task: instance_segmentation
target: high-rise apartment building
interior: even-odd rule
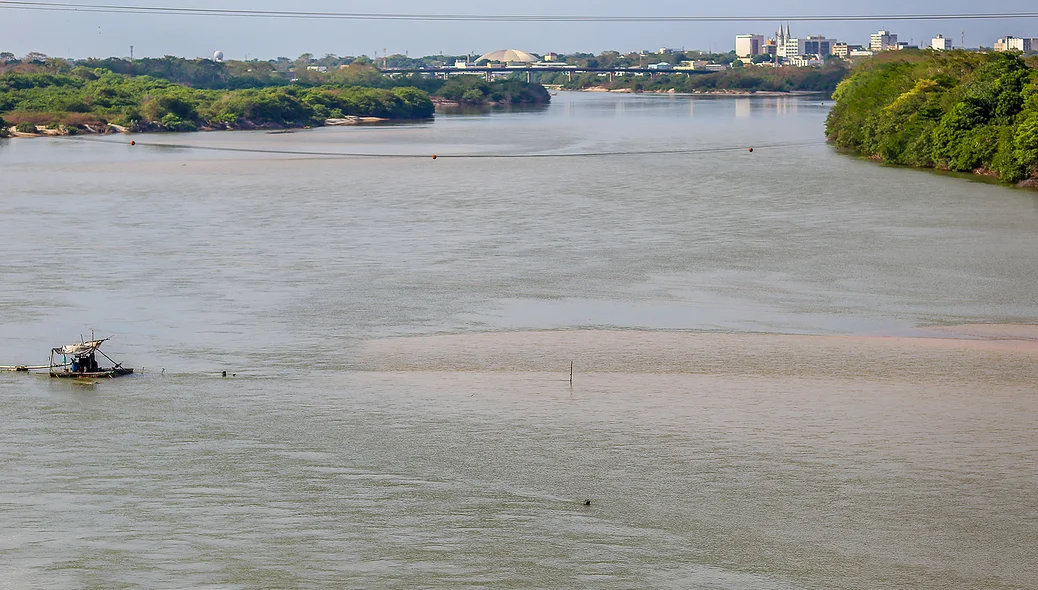
[[[935,38],[932,39],[931,46],[933,50],[941,51],[950,50],[952,49],[952,43],[951,39],[944,38],[942,34],[938,34]]]
[[[784,42],[782,53],[779,55],[786,58],[801,56],[805,54],[804,47],[805,39],[793,38],[787,38]]]
[[[763,35],[746,34],[746,35],[737,35],[735,47],[737,56],[742,58],[749,57],[753,57],[764,53],[764,49],[765,41]]]
[[[898,36],[885,30],[881,30],[871,35],[870,50],[874,52],[893,50],[899,49]]]

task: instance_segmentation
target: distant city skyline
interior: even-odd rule
[[[714,23],[676,22],[437,22],[246,18],[22,10],[0,6],[0,22],[4,23],[0,49],[20,55],[35,51],[64,58],[128,56],[131,44],[137,57],[162,56],[207,57],[221,49],[229,59],[295,57],[303,53],[349,55],[409,54],[413,56],[477,54],[510,47],[540,54],[552,51],[561,53],[641,50],[668,47],[720,52],[732,51],[736,34],[772,35],[783,19]],[[219,0],[204,7],[243,10],[347,11],[404,14],[479,14],[611,16],[744,16],[752,18],[801,15],[958,14],[982,11],[1035,12],[1034,0],[1006,0],[994,8],[978,8],[974,0],[914,1],[908,11],[903,1],[874,0],[866,5],[843,5],[814,0],[779,5],[771,1],[745,0],[737,5],[661,0],[648,8],[614,0],[575,0],[564,4],[542,0],[528,0],[519,8],[499,9],[497,5],[467,0],[436,4],[404,0],[377,6],[326,0]],[[793,36],[821,35],[853,44],[867,45],[872,33],[883,28],[898,34],[900,40],[923,46],[940,33],[959,48],[965,30],[967,47],[992,46],[1001,36],[1038,37],[1038,19],[1009,19],[921,21],[790,22]],[[122,6],[173,6],[173,0],[111,0],[106,3]],[[99,2],[65,0],[69,4],[82,6]]]

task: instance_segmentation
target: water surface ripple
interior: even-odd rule
[[[393,587],[798,589],[803,588],[1034,588],[1038,533],[1035,355],[1025,332],[958,331],[974,339],[931,345],[894,337],[949,336],[942,325],[1031,323],[1038,317],[1038,199],[1031,193],[839,156],[819,141],[829,104],[812,97],[709,98],[560,94],[547,110],[443,117],[424,124],[322,129],[275,135],[252,132],[126,138],[0,141],[0,364],[45,362],[50,347],[91,334],[116,336],[106,350],[145,374],[111,382],[81,385],[0,373],[0,588],[143,587]],[[698,153],[522,159],[432,159],[430,155],[676,151]],[[429,155],[421,158],[341,158],[232,150]],[[570,360],[577,360],[577,382],[567,383]]]

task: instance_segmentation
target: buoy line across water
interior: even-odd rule
[[[737,146],[724,146],[678,149],[582,152],[498,154],[382,153],[344,152],[227,147],[157,142],[140,142],[132,140],[130,146],[239,153],[338,158],[351,158],[434,159],[528,159],[616,157],[652,155],[693,155],[732,152],[745,152],[754,153],[762,149],[810,147],[825,145],[825,141],[817,140],[768,144],[759,144],[749,148],[745,145]],[[83,141],[114,145],[121,145],[110,141],[88,138],[68,138],[75,141]]]

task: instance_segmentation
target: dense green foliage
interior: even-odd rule
[[[160,58],[144,58],[131,61],[119,58],[108,58],[102,59],[92,58],[75,62],[73,66],[91,69],[101,69],[132,77],[147,76],[166,80],[179,84],[205,89],[239,89],[289,85],[289,79],[278,68],[277,62],[218,62],[207,59],[196,59],[192,60],[171,56],[167,56]]]
[[[859,66],[851,76],[839,86],[834,96],[836,103],[827,120],[827,135],[837,146],[895,164],[969,172],[990,173],[1007,182],[1015,182],[1038,175],[1038,72],[1019,55],[1007,53],[944,52],[920,51],[874,59]]]
[[[541,84],[530,84],[516,79],[496,80],[492,82],[486,82],[482,76],[463,75],[453,77],[443,83],[441,87],[434,92],[436,96],[452,101],[474,104],[496,103],[503,104],[545,104],[551,101],[550,95]]]
[[[782,68],[760,67],[740,67],[710,74],[663,71],[655,75],[638,75],[616,76],[610,81],[608,77],[595,73],[581,74],[570,81],[567,73],[558,74],[551,80],[545,80],[546,83],[557,83],[568,89],[582,89],[592,87],[604,87],[610,89],[628,89],[636,91],[666,91],[672,89],[678,92],[737,91],[811,91],[831,93],[846,76],[849,71],[843,62],[833,62],[822,67],[786,67]]]
[[[8,73],[0,76],[0,111],[11,123],[28,122],[40,125],[60,124],[69,127],[110,123],[142,129],[163,129],[173,131],[192,131],[201,127],[232,128],[259,126],[300,126],[320,124],[326,119],[348,116],[367,116],[394,119],[430,118],[433,114],[434,106],[425,91],[407,87],[383,89],[333,85],[311,86],[276,86],[238,90],[205,90],[187,87],[149,76],[130,77],[103,70],[80,67],[73,70],[72,75]]]
[[[435,93],[444,99],[472,104],[501,103],[547,103],[551,99],[544,87],[514,79],[486,82],[480,77],[462,76],[443,81],[430,74],[386,77],[365,58],[350,59],[327,56],[321,61],[305,55],[296,60],[229,62],[171,57],[130,60],[114,58],[72,61],[46,57],[41,54],[15,60],[9,55],[0,61],[0,111],[10,124],[38,125],[70,134],[82,128],[104,128],[111,123],[135,130],[193,131],[202,128],[296,127],[322,124],[327,119],[354,116],[394,119],[419,119],[432,117],[435,109],[429,95]]]
[[[504,104],[550,103],[550,94],[538,83],[529,84],[516,77],[486,82],[483,74],[452,76],[447,81],[429,74],[423,75],[417,73],[405,76],[386,76],[371,65],[353,64],[345,68],[322,74],[309,71],[301,75],[297,82],[305,84],[331,83],[378,88],[397,88],[403,86],[414,87],[446,100],[476,104],[500,103]]]

